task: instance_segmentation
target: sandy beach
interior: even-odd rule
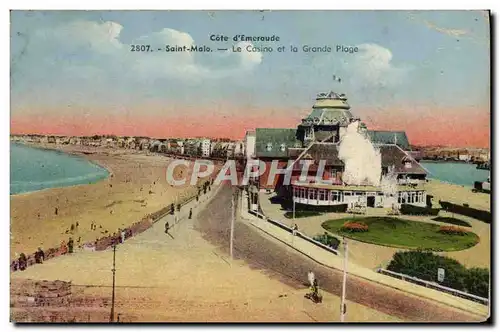
[[[128,150],[122,150],[66,145],[56,147],[61,151],[82,156],[106,168],[111,172],[109,177],[96,183],[57,188],[15,195],[11,195],[11,258],[17,258],[21,252],[29,255],[39,247],[46,249],[57,246],[70,237],[81,243],[95,240],[122,227],[128,226],[139,220],[147,214],[157,211],[173,203],[179,202],[196,194],[198,189],[193,186],[173,187],[166,181],[165,174],[170,161],[167,157]],[[190,172],[185,168],[179,166],[176,170],[177,177],[183,172]],[[90,226],[93,221],[98,226],[92,231]],[[71,233],[71,224],[79,226]]]

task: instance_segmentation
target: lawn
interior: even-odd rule
[[[438,217],[431,219],[439,222],[451,224],[459,226],[472,227],[470,223],[467,222],[456,218],[450,217]]]
[[[322,225],[323,228],[333,233],[360,241],[370,243],[392,247],[412,249],[420,248],[435,251],[457,251],[472,247],[479,242],[479,238],[475,233],[469,232],[465,235],[452,235],[439,233],[439,225],[390,217],[353,217],[325,221]],[[369,226],[367,232],[352,233],[344,232],[340,229],[344,223],[349,221],[362,222]]]

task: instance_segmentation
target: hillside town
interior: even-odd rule
[[[207,157],[225,159],[242,157],[244,154],[244,144],[243,140],[231,140],[227,138],[218,138],[214,139],[208,138],[159,138],[120,136],[112,135],[100,135],[77,137],[79,136],[64,136],[48,135],[28,134],[26,135],[11,135],[11,140],[15,142],[41,144],[68,145],[76,145],[96,147],[103,147],[123,149],[144,151],[192,157]]]
[[[490,150],[486,148],[466,148],[452,147],[430,146],[411,146],[412,154],[416,159],[429,160],[443,161],[466,162],[474,163],[478,164],[487,163],[490,161]]]

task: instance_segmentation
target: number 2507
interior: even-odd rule
[[[150,45],[131,45],[131,52],[147,52],[151,50]]]

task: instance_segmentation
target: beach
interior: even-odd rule
[[[196,186],[172,187],[166,180],[166,169],[171,159],[164,156],[137,151],[67,145],[58,145],[56,149],[64,152],[81,156],[107,169],[110,173],[109,177],[96,183],[49,189],[15,195],[11,195],[11,250],[10,255],[11,259],[17,258],[20,253],[31,254],[40,247],[44,250],[58,245],[72,237],[76,244],[82,244],[113,233],[119,229],[129,226],[146,215],[157,211],[173,203],[180,202],[197,194],[198,190]],[[186,167],[178,166],[174,177],[180,176],[182,172],[190,172]],[[40,148],[54,148],[54,145],[36,145]],[[95,230],[91,230],[91,223],[97,224]],[[76,228],[71,232],[71,224]]]

